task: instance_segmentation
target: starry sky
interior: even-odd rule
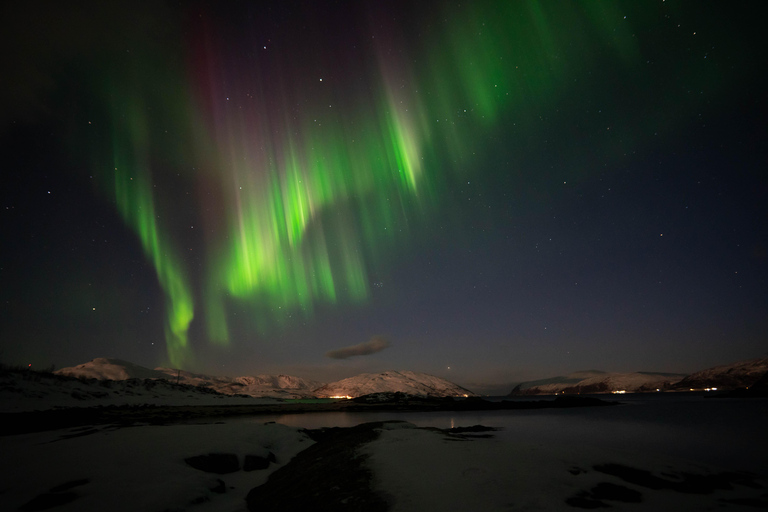
[[[246,2],[24,2],[0,7],[3,77],[0,92],[0,361],[37,367],[75,365],[97,357],[116,357],[151,367],[164,365],[223,375],[286,373],[324,381],[395,368],[428,372],[484,393],[508,392],[508,384],[580,370],[691,372],[709,366],[766,355],[768,324],[768,200],[765,47],[751,3],[654,1],[638,2]]]

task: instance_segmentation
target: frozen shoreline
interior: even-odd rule
[[[14,401],[2,409],[27,412],[0,413],[0,449],[5,462],[0,468],[0,508],[6,510],[103,511],[201,511],[246,512],[249,499],[253,510],[391,510],[395,512],[449,511],[570,510],[606,505],[619,510],[751,510],[768,508],[768,476],[763,469],[767,454],[761,429],[768,421],[768,399],[703,400],[700,396],[623,396],[619,407],[582,407],[608,403],[581,398],[497,402],[473,399],[461,401],[384,395],[332,402],[308,403],[190,393],[186,388],[160,384],[113,386],[111,395],[90,398],[80,381],[67,381],[62,388],[68,400],[57,404],[54,393],[34,398],[35,387],[10,391]],[[206,460],[212,454],[229,465],[226,473],[211,473],[189,464],[187,460]],[[497,429],[491,432],[460,432],[449,429],[479,424]],[[64,407],[74,402],[91,407]]]
[[[274,423],[238,422],[121,427],[109,426],[82,427],[0,437],[4,462],[0,475],[0,502],[5,510],[33,510],[45,500],[59,499],[62,503],[50,509],[62,512],[144,510],[246,512],[249,493],[252,510],[304,510],[302,503],[314,510],[391,510],[395,512],[425,511],[577,510],[601,503],[619,510],[753,510],[766,505],[767,477],[697,464],[677,457],[648,453],[631,446],[621,450],[587,444],[575,444],[568,437],[524,438],[512,439],[497,432],[466,432],[419,427],[404,421],[366,423],[357,427],[308,430]],[[228,454],[237,461],[237,469],[225,474],[208,473],[190,466],[185,459],[218,453]],[[262,470],[244,471],[246,456],[268,459],[270,452],[275,460]]]

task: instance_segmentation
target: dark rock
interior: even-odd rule
[[[272,473],[266,484],[251,490],[246,499],[248,510],[262,512],[296,510],[310,510],[317,512],[383,512],[389,509],[386,499],[370,488],[371,473],[364,463],[366,458],[357,451],[361,445],[375,440],[382,422],[359,425],[351,428],[331,428],[306,431],[316,442],[300,453],[284,466]]]
[[[210,473],[223,474],[235,472],[239,470],[240,466],[238,458],[235,454],[227,453],[221,454],[213,453],[212,454],[193,456],[185,459],[185,462],[193,468]]]

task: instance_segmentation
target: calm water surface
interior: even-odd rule
[[[562,409],[460,412],[416,412],[314,413],[259,416],[231,420],[263,423],[269,421],[302,428],[347,427],[370,421],[401,420],[420,426],[447,428],[480,424],[502,429],[496,434],[497,439],[513,441],[523,439],[527,442],[563,445],[581,444],[611,450],[636,450],[652,454],[678,457],[697,463],[719,466],[725,469],[750,471],[768,476],[768,437],[765,433],[768,422],[768,399],[741,399],[713,398],[684,394],[637,394],[618,397],[598,396],[604,399],[621,401],[622,405],[614,407],[593,407]]]

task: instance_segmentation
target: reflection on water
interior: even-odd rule
[[[705,399],[700,396],[667,394],[663,395],[623,395],[620,400],[624,405],[613,407],[528,410],[444,412],[335,412],[259,416],[230,420],[262,423],[272,421],[301,428],[350,427],[364,422],[394,420],[407,421],[422,427],[453,428],[480,424],[501,429],[496,435],[497,439],[560,446],[583,445],[618,451],[632,451],[683,458],[692,462],[719,466],[726,469],[750,471],[767,475],[768,443],[764,443],[764,427],[768,422],[768,399]]]

